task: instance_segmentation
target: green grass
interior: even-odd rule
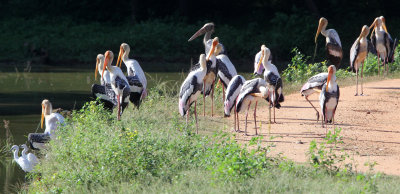
[[[188,127],[185,126],[185,119],[180,117],[177,110],[177,97],[178,85],[168,87],[164,84],[158,84],[158,87],[151,89],[148,97],[139,110],[133,110],[130,106],[122,117],[122,121],[116,121],[115,115],[104,111],[101,106],[91,102],[79,111],[74,112],[73,117],[67,120],[68,125],[60,130],[58,138],[50,143],[50,149],[42,152],[41,162],[29,176],[31,181],[20,191],[31,193],[182,193],[327,193],[367,193],[371,192],[394,193],[400,192],[400,187],[397,183],[400,178],[378,174],[357,173],[342,169],[331,170],[320,166],[301,164],[297,164],[279,157],[272,157],[268,155],[269,147],[261,147],[259,143],[260,138],[254,138],[247,144],[241,145],[236,142],[232,134],[222,132],[227,126],[218,120],[200,116],[200,135],[196,135],[194,121],[192,116]],[[219,88],[216,93],[216,99],[220,99],[221,91]],[[222,107],[221,100],[216,100],[216,107]],[[199,102],[198,110],[201,114],[202,102]],[[210,99],[206,99],[208,108]]]

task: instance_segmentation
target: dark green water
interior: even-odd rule
[[[14,140],[14,144],[18,145],[26,143],[28,134],[36,131],[40,121],[41,107],[42,100],[46,98],[52,102],[54,108],[60,108],[68,110],[81,108],[83,104],[91,99],[90,91],[92,83],[100,83],[94,80],[94,71],[86,72],[60,72],[38,73],[0,73],[0,141],[4,141],[6,137],[6,131],[3,120],[9,121],[9,128]],[[8,193],[24,182],[25,173],[19,167],[15,162],[12,162],[12,152],[0,153],[0,193]],[[147,75],[149,89],[156,84],[167,81],[167,84],[173,85],[183,80],[183,73],[151,73]],[[41,133],[44,129],[38,129]]]

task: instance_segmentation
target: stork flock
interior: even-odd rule
[[[258,136],[256,116],[258,101],[266,100],[269,112],[269,123],[276,123],[275,114],[275,109],[279,109],[284,101],[283,88],[283,82],[277,68],[272,62],[271,50],[263,44],[254,59],[254,75],[260,77],[249,80],[238,74],[233,64],[228,57],[226,49],[218,37],[210,38],[216,26],[212,23],[207,23],[187,41],[191,41],[204,34],[203,42],[205,49],[205,53],[200,54],[198,63],[194,66],[180,87],[178,107],[181,116],[186,116],[186,125],[188,122],[191,105],[194,104],[194,113],[196,125],[196,130],[198,134],[197,101],[199,96],[203,94],[203,116],[205,116],[205,100],[206,96],[211,96],[211,116],[214,116],[214,89],[217,79],[221,82],[223,92],[224,116],[229,117],[234,111],[233,128],[235,132],[241,132],[239,122],[239,113],[245,110],[245,135],[247,135],[247,119],[250,106],[254,103],[254,113],[255,132]],[[100,84],[93,84],[91,90],[93,97],[101,101],[106,109],[112,111],[117,107],[117,120],[120,120],[124,111],[128,106],[130,101],[138,110],[147,93],[147,79],[138,61],[129,58],[130,46],[123,42],[120,47],[116,65],[112,65],[114,54],[109,50],[102,54],[98,54],[96,58],[95,81],[100,74]],[[333,29],[327,29],[328,19],[320,18],[315,40],[316,45],[319,33],[326,37],[327,60],[331,63],[327,73],[320,73],[309,78],[300,91],[301,95],[309,102],[316,112],[317,123],[322,115],[321,121],[322,127],[328,123],[332,123],[334,128],[334,118],[340,95],[339,87],[337,83],[335,74],[341,63],[343,56],[342,46],[338,33]],[[363,74],[363,65],[369,51],[378,55],[378,69],[380,75],[380,66],[383,66],[382,74],[387,75],[389,70],[388,63],[394,62],[394,53],[397,43],[397,39],[393,40],[387,30],[384,16],[375,18],[371,26],[364,25],[359,35],[352,46],[350,52],[350,67],[357,75],[355,96],[358,96],[358,75],[361,67],[361,91],[360,95],[364,95],[362,82]],[[31,149],[43,149],[49,141],[55,138],[60,127],[64,125],[64,117],[58,113],[53,113],[52,104],[46,98],[42,103],[41,129],[45,120],[45,133],[29,133],[28,138],[28,144]],[[30,172],[39,161],[36,156],[31,153],[27,154],[27,146],[23,144],[22,156],[18,156],[19,147],[15,144],[12,148],[14,159],[24,171]],[[320,113],[308,98],[311,94],[320,92]],[[122,63],[126,65],[127,75],[121,69]],[[366,38],[372,28],[370,40]]]

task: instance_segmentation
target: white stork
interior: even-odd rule
[[[91,89],[93,98],[97,99],[98,97],[106,109],[112,111],[115,106],[117,106],[117,103],[116,96],[111,86],[111,81],[110,72],[106,70],[105,69],[103,77],[101,80],[101,85],[97,84],[93,84]],[[98,54],[96,60],[95,80],[97,80],[97,73],[101,74],[99,75],[101,76],[103,68],[104,68],[104,55],[102,54]]]
[[[359,95],[358,94],[358,74],[360,66],[361,66],[361,95],[363,95],[363,81],[362,83],[363,77],[363,69],[364,61],[367,56],[368,52],[368,42],[366,37],[368,36],[369,32],[369,27],[366,25],[364,25],[361,32],[359,36],[353,44],[350,51],[350,63],[351,69],[355,72],[357,77],[356,80],[356,89],[355,96]]]
[[[193,40],[199,36],[205,34],[204,36],[203,43],[205,47],[205,54],[209,53],[210,50],[212,46],[212,42],[211,35],[214,31],[214,23],[210,22],[212,23],[207,23],[192,36],[188,41],[192,41]],[[226,54],[226,52],[224,47],[221,43],[221,54]]]
[[[111,86],[113,90],[117,96],[117,104],[118,110],[117,115],[117,119],[120,120],[120,116],[121,116],[124,110],[128,105],[129,104],[130,88],[127,80],[121,69],[119,67],[111,65],[114,57],[114,55],[112,51],[106,51],[105,56],[105,61],[102,73],[102,77],[104,76],[104,72],[106,69],[110,72]]]
[[[42,149],[44,148],[44,144],[55,138],[56,131],[60,126],[64,124],[64,118],[61,114],[57,113],[53,113],[53,110],[52,105],[50,101],[46,99],[44,99],[41,104],[42,108],[41,121],[41,127],[43,130],[43,124],[45,120],[45,122],[46,127],[44,133],[32,133],[28,134],[28,142],[30,143],[30,147],[33,149]]]
[[[341,42],[338,34],[335,29],[330,29],[326,30],[327,25],[329,20],[325,19],[327,18],[321,17],[319,21],[319,24],[317,32],[315,38],[315,44],[317,44],[317,39],[320,33],[324,36],[326,37],[326,46],[327,56],[330,62],[336,66],[336,68],[339,68],[341,61],[343,57],[342,48]]]
[[[328,75],[327,82],[323,85],[321,93],[319,98],[320,102],[320,105],[323,118],[322,121],[322,127],[329,122],[329,123],[333,123],[333,129],[335,125],[334,120],[335,112],[338,104],[340,95],[339,88],[339,87],[336,82],[336,78],[335,73],[336,73],[336,69],[334,65],[332,65],[328,67]]]
[[[392,37],[390,35],[387,30],[385,22],[385,18],[382,16],[376,18],[369,28],[373,29],[371,35],[371,41],[377,52],[378,56],[383,62],[384,68],[384,72],[385,70],[387,75],[388,71],[388,68],[387,63],[393,62],[394,60],[394,52],[397,45],[397,40],[393,41]],[[378,63],[378,76],[380,73],[380,67]]]
[[[179,100],[179,113],[184,117],[186,113],[186,125],[187,125],[189,117],[189,112],[190,106],[194,103],[195,103],[194,114],[195,112],[196,126],[196,131],[198,134],[197,113],[197,99],[201,92],[203,87],[203,81],[206,75],[207,71],[207,65],[206,58],[204,54],[200,54],[199,60],[200,68],[189,73],[189,74],[184,81],[180,89]]]
[[[244,77],[240,75],[237,75],[232,78],[227,87],[226,93],[227,91],[226,97],[224,101],[224,115],[225,117],[229,117],[232,109],[235,105],[234,116],[234,130],[237,131],[236,128],[236,122],[238,126],[239,124],[238,119],[239,121],[238,115],[236,111],[236,101],[238,97],[244,83],[246,81]]]
[[[280,102],[284,102],[284,97],[282,93],[283,86],[281,77],[275,65],[274,65],[268,60],[270,55],[270,50],[265,45],[261,45],[261,58],[259,61],[258,66],[263,65],[265,69],[264,74],[264,80],[266,81],[268,89],[269,103],[270,101],[269,112],[271,113],[271,105],[273,106],[274,114],[274,123],[276,123],[275,118],[275,108],[279,108],[281,107]],[[271,123],[271,115],[270,115],[269,119]]]
[[[130,88],[131,91],[129,100],[130,100],[138,109],[140,105],[142,100],[147,96],[147,80],[143,70],[137,61],[137,60],[133,59],[129,59],[130,48],[128,44],[124,43],[122,43],[120,47],[120,50],[117,62],[117,66],[121,67],[121,63],[123,62],[126,65],[127,69],[128,75],[126,78],[128,81]]]
[[[316,92],[320,92],[321,91],[323,86],[326,82],[327,81],[328,73],[320,73],[316,75],[315,75],[308,79],[308,80],[302,87],[300,91],[300,92],[311,105],[314,109],[316,111],[317,121],[318,123],[319,119],[319,112],[313,104],[309,101],[308,97],[314,93]]]
[[[27,172],[31,172],[33,170],[34,166],[28,159],[24,157],[20,157],[18,156],[19,148],[17,145],[13,145],[11,149],[11,150],[13,153],[14,161],[20,166],[23,171]]]

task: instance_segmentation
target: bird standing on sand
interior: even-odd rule
[[[240,75],[237,75],[232,78],[227,87],[226,94],[227,92],[226,97],[224,101],[224,116],[229,118],[232,108],[235,107],[234,112],[234,129],[236,132],[238,128],[239,130],[239,118],[236,109],[236,102],[241,90],[244,83],[246,81],[244,77]]]
[[[326,82],[328,77],[328,73],[324,72],[325,73],[320,73],[309,78],[307,82],[303,85],[300,91],[300,92],[310,104],[314,109],[316,111],[317,121],[318,123],[319,119],[319,112],[316,108],[311,102],[308,98],[311,95],[316,92],[321,92],[323,86]]]
[[[329,121],[329,123],[333,123],[333,128],[335,127],[334,118],[340,95],[339,87],[336,82],[336,78],[335,73],[336,73],[336,69],[334,65],[332,65],[328,67],[328,75],[327,82],[323,85],[319,100],[320,100],[320,104],[322,116],[322,125],[324,128],[324,122],[326,125]]]
[[[187,125],[189,117],[189,111],[190,107],[194,102],[195,104],[194,111],[196,122],[196,132],[198,133],[197,110],[197,99],[201,92],[203,88],[204,79],[206,75],[207,71],[206,56],[203,54],[201,54],[199,60],[200,68],[189,73],[189,74],[184,81],[180,89],[179,98],[179,112],[181,116],[185,116],[186,114],[186,125]]]
[[[361,32],[359,36],[353,44],[350,51],[350,64],[351,68],[356,74],[356,89],[355,96],[357,96],[358,94],[358,74],[360,66],[361,66],[361,93],[360,95],[363,95],[363,72],[364,60],[366,59],[368,52],[368,46],[367,37],[369,33],[369,27],[365,25],[364,25]]]
[[[315,43],[317,46],[317,39],[320,33],[324,36],[326,37],[326,48],[328,60],[338,69],[340,66],[341,61],[343,57],[342,47],[340,39],[338,33],[333,29],[326,29],[326,28],[328,24],[328,20],[323,17],[319,19],[319,24],[315,38]]]

